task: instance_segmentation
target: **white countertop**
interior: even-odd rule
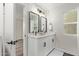
[[[55,32],[50,33],[52,32],[48,33],[40,34],[39,33],[36,35],[32,34],[34,33],[30,33],[29,32],[28,37],[34,38],[38,38],[36,39],[40,38],[49,36],[54,35],[56,35]]]

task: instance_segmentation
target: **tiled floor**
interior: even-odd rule
[[[61,51],[57,49],[55,49],[48,55],[51,56],[63,56],[64,52]]]
[[[74,56],[74,55],[66,53],[58,49],[54,49],[48,56]]]

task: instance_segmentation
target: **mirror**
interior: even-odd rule
[[[47,18],[44,17],[37,14],[33,12],[30,12],[29,15],[29,33],[33,33],[37,32],[35,33],[40,32],[45,32],[43,33],[47,32]]]
[[[47,18],[46,18],[42,16],[40,17],[39,15],[39,32],[47,32]]]
[[[38,32],[38,14],[31,12],[29,14],[29,19],[30,17],[29,21],[30,19],[29,26],[30,24],[29,28],[30,32],[29,30],[30,33]]]

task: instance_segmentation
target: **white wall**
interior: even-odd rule
[[[77,37],[75,36],[70,36],[64,35],[64,13],[65,13],[69,10],[77,7],[79,5],[77,4],[63,4],[53,9],[57,10],[56,11],[55,15],[56,15],[55,19],[51,21],[54,22],[54,25],[57,37],[57,42],[56,47],[59,48],[64,49],[66,52],[77,55],[77,51],[78,53],[77,48]]]

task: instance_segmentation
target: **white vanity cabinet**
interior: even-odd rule
[[[39,35],[35,36],[30,34],[28,36],[28,56],[44,56],[48,55],[50,51],[54,48],[55,40],[55,34],[53,33],[51,34]]]

